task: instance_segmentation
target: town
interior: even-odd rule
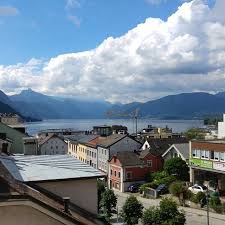
[[[197,133],[193,138],[190,134],[191,129],[185,133],[174,133],[170,127],[155,127],[151,125],[135,133],[129,134],[127,127],[120,125],[109,126],[105,125],[94,126],[91,131],[82,131],[71,129],[54,129],[40,130],[34,137],[26,133],[26,126],[18,114],[0,114],[0,163],[1,171],[0,175],[1,189],[1,207],[6,207],[6,214],[10,203],[15,217],[8,213],[7,220],[12,220],[16,218],[17,213],[28,213],[35,209],[36,216],[32,217],[33,220],[42,218],[44,224],[48,217],[60,224],[105,224],[126,219],[125,215],[121,218],[119,211],[124,210],[122,203],[125,197],[135,197],[137,201],[149,201],[150,205],[159,205],[159,199],[170,196],[166,201],[177,201],[179,205],[188,209],[194,208],[203,211],[207,208],[210,213],[223,213],[225,209],[225,113],[223,117],[223,122],[219,122],[216,126],[209,125],[204,128],[194,129]],[[141,216],[137,215],[137,222]],[[46,215],[41,217],[40,212]],[[109,198],[108,202],[103,198]]]

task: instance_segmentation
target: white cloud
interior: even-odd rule
[[[69,21],[73,23],[76,27],[80,27],[81,23],[80,19],[76,16],[74,15],[68,15],[67,18]]]
[[[153,5],[159,5],[159,4],[167,2],[169,0],[146,0],[147,3]]]
[[[193,0],[195,1],[183,3],[175,13],[169,17],[167,21],[155,18],[149,18],[144,22],[120,37],[116,38],[110,37],[103,41],[97,48],[84,52],[59,55],[45,62],[34,59],[25,64],[20,64],[9,66],[0,66],[0,88],[9,92],[18,91],[25,87],[31,87],[38,91],[42,91],[47,94],[58,95],[67,95],[85,98],[95,98],[108,100],[113,102],[118,101],[122,102],[139,101],[144,101],[157,98],[165,95],[184,92],[199,91],[204,91],[208,92],[221,91],[225,89],[225,41],[225,17],[220,9],[223,0],[218,0],[214,8],[210,8],[201,0]],[[218,10],[218,3],[220,6]]]
[[[79,0],[66,0],[66,4],[65,9],[70,10],[70,9],[79,8],[81,5]]]
[[[15,16],[19,15],[20,12],[19,11],[17,8],[9,6],[0,6],[0,16]]]

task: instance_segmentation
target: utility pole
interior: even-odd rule
[[[137,136],[137,131],[138,133],[137,129],[138,131],[137,122],[139,109],[137,108],[135,111],[135,116],[134,114],[135,122],[135,126],[136,138]]]
[[[207,225],[209,225],[209,194],[208,185],[207,187],[207,194],[206,198],[207,202]]]

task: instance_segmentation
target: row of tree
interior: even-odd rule
[[[138,201],[136,197],[132,195],[130,195],[125,202],[120,213],[120,215],[126,225],[134,225],[138,224],[139,220],[141,219],[143,225],[184,225],[186,220],[184,212],[178,210],[178,207],[175,201],[170,198],[166,198],[162,199],[158,207],[150,207],[149,209],[143,210],[144,207],[140,201]],[[100,204],[101,213],[109,222],[116,207],[117,202],[117,198],[112,190],[106,189],[102,194]]]

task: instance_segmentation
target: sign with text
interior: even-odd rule
[[[213,162],[213,169],[223,171],[225,171],[225,163],[215,162]]]
[[[190,160],[190,165],[196,166],[204,168],[212,169],[213,168],[213,164],[212,161],[205,160],[192,158]]]

